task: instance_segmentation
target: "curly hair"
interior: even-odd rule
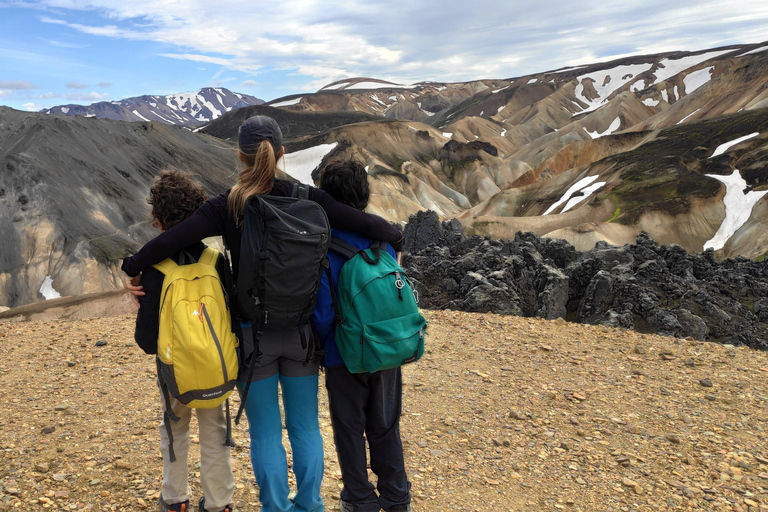
[[[368,180],[368,174],[362,162],[356,159],[330,159],[322,171],[319,188],[325,191],[338,201],[360,210],[364,210],[368,204],[370,196]]]
[[[189,173],[175,169],[166,169],[154,178],[147,201],[152,207],[152,216],[159,221],[161,229],[168,230],[184,220],[195,212],[207,199],[202,184]]]

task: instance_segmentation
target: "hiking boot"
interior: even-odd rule
[[[208,512],[206,508],[205,507],[205,498],[201,497],[199,501],[198,508],[198,512]],[[225,507],[221,512],[232,512],[232,506],[231,504],[226,506]]]
[[[171,504],[166,503],[161,496],[158,500],[158,504],[160,512],[189,512],[189,499],[183,502]]]
[[[339,503],[340,505],[340,512],[355,512],[355,506],[342,500],[341,499]]]
[[[390,508],[387,512],[412,512],[412,508],[410,502],[409,504],[397,505],[394,506]]]

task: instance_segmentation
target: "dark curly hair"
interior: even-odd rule
[[[368,204],[370,196],[368,180],[368,174],[362,162],[356,159],[330,159],[324,168],[320,179],[319,188],[325,191],[338,201],[360,210],[364,210]]]
[[[152,207],[152,216],[159,220],[161,229],[168,230],[184,220],[195,212],[208,199],[202,185],[189,173],[175,169],[165,169],[153,181],[147,201]]]

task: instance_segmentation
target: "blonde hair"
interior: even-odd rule
[[[238,181],[231,190],[228,200],[228,208],[234,219],[238,218],[243,215],[248,197],[258,194],[268,193],[273,188],[273,181],[277,172],[277,162],[274,150],[269,141],[265,139],[259,144],[256,154],[252,155],[240,152],[246,166],[239,172]]]

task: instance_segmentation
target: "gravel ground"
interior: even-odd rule
[[[404,369],[404,411],[401,425],[408,473],[413,485],[414,511],[503,511],[768,510],[768,384],[768,354],[745,348],[639,334],[635,332],[526,318],[428,310],[428,351],[421,361]],[[154,510],[163,472],[157,432],[161,413],[152,360],[132,342],[133,317],[0,324],[0,510]],[[238,511],[260,510],[251,469],[245,420],[235,430],[236,449],[231,453],[238,483],[235,501]],[[321,385],[321,425],[326,447],[326,472],[322,491],[327,510],[338,510],[340,474],[333,447],[326,397]],[[190,453],[191,481],[200,467],[196,443]],[[196,481],[192,486],[194,501],[202,493]]]

